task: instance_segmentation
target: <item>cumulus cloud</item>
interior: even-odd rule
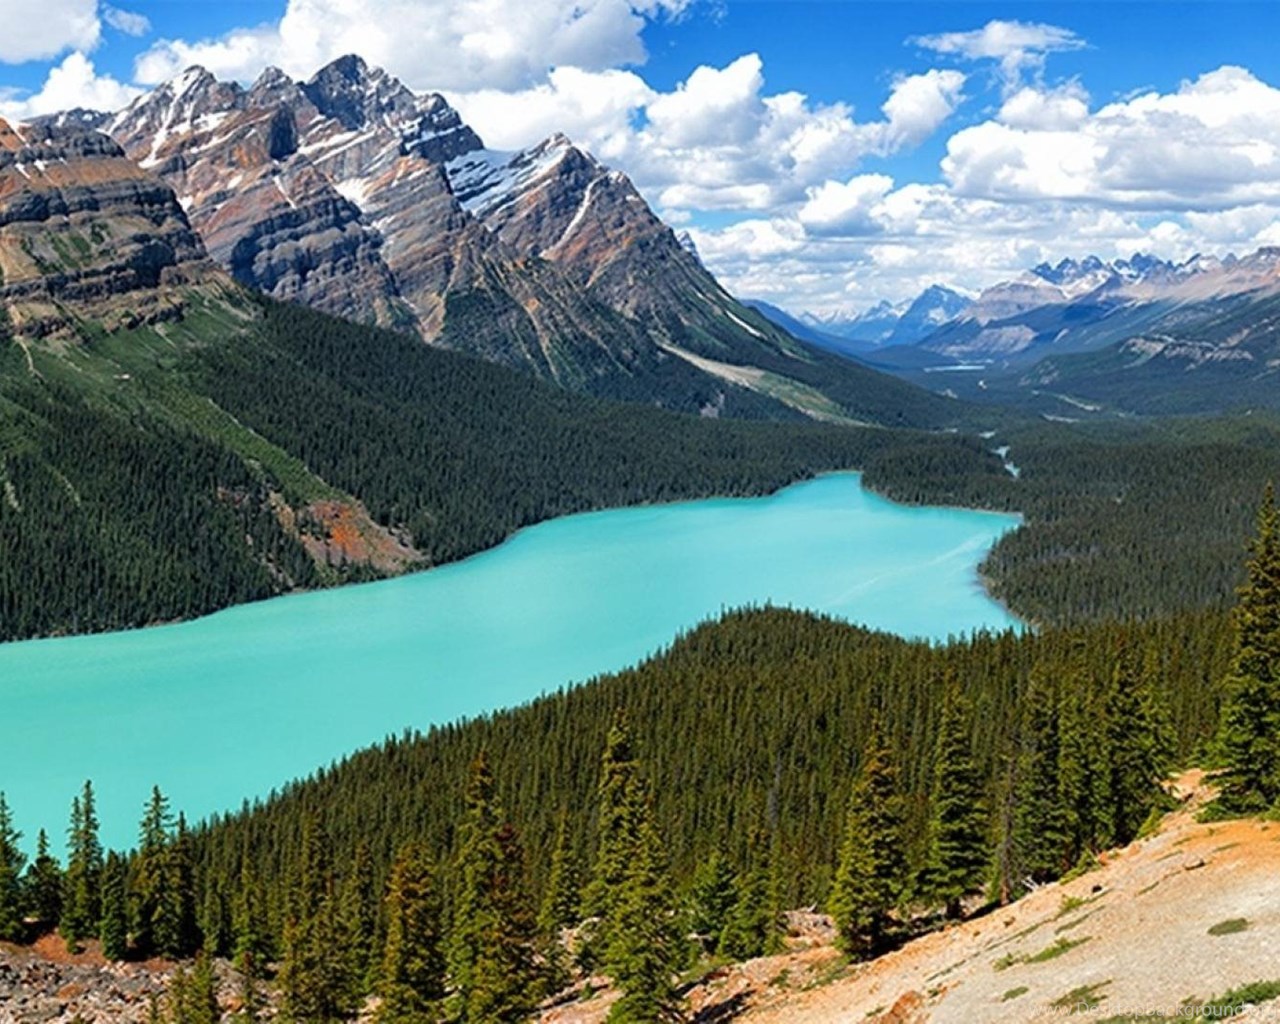
[[[837,234],[845,237],[877,233],[883,229],[883,225],[876,215],[876,209],[893,187],[893,179],[884,175],[870,174],[855,177],[844,183],[829,181],[808,190],[808,199],[798,211],[798,221],[812,234]]]
[[[117,8],[108,4],[103,4],[101,11],[103,20],[111,27],[127,35],[138,37],[145,35],[151,30],[151,24],[148,18],[141,14]]]
[[[123,108],[144,91],[139,88],[122,83],[108,75],[98,75],[93,62],[82,53],[73,52],[51,69],[41,89],[34,94],[21,96],[12,91],[0,95],[0,116],[10,120],[21,120],[32,117],[77,108],[96,110],[113,110]]]
[[[1050,53],[1082,49],[1086,42],[1071,30],[1050,24],[1000,20],[996,19],[977,30],[949,32],[915,37],[910,41],[927,50],[972,61],[993,60],[998,63],[1008,91],[1013,91],[1028,73],[1038,73],[1044,66],[1045,57]]]
[[[1150,209],[1222,208],[1251,202],[1280,200],[1280,92],[1242,67],[1225,66],[1184,83],[1172,93],[1148,92],[1089,112],[1081,94],[1068,92],[1047,93],[1025,88],[1007,100],[996,119],[966,128],[950,138],[942,169],[958,194],[1007,199],[1087,199],[1101,204]]]
[[[97,11],[97,0],[5,0],[0,5],[0,63],[18,63],[52,58],[69,49],[88,51],[98,44],[101,29]]]
[[[767,236],[757,225],[746,239],[733,228],[693,232],[704,260],[732,289],[798,310],[860,309],[882,298],[905,299],[934,281],[973,290],[1015,276],[1038,262],[1093,254],[1112,259],[1140,251],[1182,260],[1200,251],[1219,255],[1280,243],[1280,91],[1243,68],[1227,66],[1200,75],[1167,92],[1150,91],[1095,107],[1081,84],[1024,85],[1009,93],[990,119],[961,129],[949,138],[940,182],[895,182],[879,174],[834,175],[808,186],[801,201],[770,208]],[[785,239],[786,245],[762,246],[761,238]]]
[[[289,0],[280,22],[233,32],[214,40],[161,40],[138,58],[135,71],[138,82],[157,85],[191,64],[201,64],[222,78],[250,79],[270,63],[295,76],[308,76],[324,63],[354,51],[417,88],[447,91],[516,90],[542,83],[548,67],[569,66],[599,71],[643,62],[645,54],[641,33],[647,19],[681,12],[689,0],[485,0],[462,4],[449,0]]]
[[[884,156],[917,144],[937,130],[959,104],[965,79],[960,72],[935,70],[900,78],[892,86],[878,118],[860,122],[847,104],[816,104],[800,92],[768,93],[760,55],[747,54],[722,67],[701,66],[669,92],[654,91],[635,72],[556,68],[545,83],[512,93],[492,89],[450,97],[489,145],[506,149],[529,145],[554,130],[562,130],[606,161],[623,169],[664,212],[703,210],[766,210],[805,199],[806,189],[853,167],[868,156]]]

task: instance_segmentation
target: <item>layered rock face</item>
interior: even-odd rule
[[[175,315],[181,307],[180,286],[211,270],[203,246],[170,187],[139,169],[110,138],[77,126],[12,126],[0,120],[0,301],[8,311],[11,328],[20,335],[43,336],[68,325],[72,306],[78,314],[91,314],[105,323],[159,319]]]
[[[487,228],[518,252],[550,261],[595,300],[645,325],[648,334],[663,344],[682,346],[709,356],[750,358],[761,349],[794,354],[793,338],[730,296],[703,267],[695,251],[656,216],[624,173],[607,168],[563,135],[556,135],[535,147],[509,155],[478,150],[449,162],[450,181],[459,199]]]
[[[694,409],[714,405],[731,386],[672,356],[673,347],[745,364],[762,353],[794,355],[793,339],[730,297],[646,204],[625,176],[607,169],[560,135],[519,154],[491,152],[440,95],[415,95],[392,77],[354,57],[343,57],[301,83],[272,68],[247,90],[194,67],[102,125],[136,161],[171,184],[214,258],[244,284],[350,318],[415,330],[427,340],[535,372],[570,387]]]

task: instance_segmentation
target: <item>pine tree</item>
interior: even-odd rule
[[[378,898],[374,876],[373,858],[368,842],[362,841],[357,844],[351,870],[343,886],[342,899],[342,916],[347,945],[350,951],[352,976],[361,995],[372,987],[376,965],[375,951],[378,923]]]
[[[124,858],[112,850],[106,858],[102,879],[102,911],[99,934],[103,956],[110,960],[118,961],[126,958],[128,951],[128,911],[126,885],[126,864]]]
[[[177,924],[162,919],[173,904],[165,890],[169,875],[166,865],[172,821],[167,800],[157,785],[153,789],[140,824],[138,850],[134,862],[133,896],[134,932],[137,946],[144,956],[160,952],[162,942],[176,935]],[[163,932],[165,939],[157,937]]]
[[[689,900],[689,930],[696,935],[707,953],[717,953],[721,939],[738,899],[737,876],[728,860],[721,851],[715,850],[705,859],[694,874]]]
[[[954,678],[944,682],[942,707],[935,755],[931,797],[928,856],[923,887],[931,899],[943,905],[947,918],[960,917],[962,898],[980,887],[989,863],[989,823],[981,777],[974,759],[970,737],[971,718],[968,704]]]
[[[95,802],[91,783],[86,781],[81,795],[73,800],[68,840],[69,852],[65,884],[64,902],[60,930],[70,949],[77,949],[80,941],[97,933],[100,915],[101,879],[103,860]]]
[[[284,956],[279,978],[285,1016],[299,1024],[310,1024],[340,1019],[353,1008],[353,988],[348,951],[343,947],[339,903],[331,859],[329,838],[321,825],[313,816],[304,822],[301,861],[296,872],[297,883],[284,935]]]
[[[164,853],[161,868],[163,882],[160,891],[161,901],[156,910],[153,933],[156,950],[165,955],[177,958],[190,956],[201,944],[197,921],[194,870],[191,857],[190,838],[184,819],[180,814],[173,839]]]
[[[0,792],[0,940],[15,941],[21,939],[24,926],[23,911],[22,873],[25,863],[25,858],[20,849],[21,834],[15,829],[11,813],[4,794]]]
[[[872,725],[861,768],[852,790],[842,847],[829,904],[844,949],[852,955],[874,954],[884,947],[890,923],[890,915],[903,893],[906,882],[906,869],[903,816],[897,780],[897,770],[877,720]]]
[[[1265,809],[1280,799],[1280,518],[1271,484],[1267,487],[1259,516],[1245,583],[1241,586],[1235,614],[1236,647],[1231,676],[1226,685],[1227,696],[1222,710],[1217,745],[1223,768],[1217,777],[1220,785],[1219,807],[1227,813],[1245,813]]]
[[[581,896],[581,881],[579,867],[573,849],[567,813],[562,810],[558,823],[556,843],[553,852],[546,889],[538,918],[538,928],[545,938],[558,942],[562,931],[577,924],[580,918]]]
[[[547,884],[537,921],[543,956],[547,992],[558,992],[568,985],[572,978],[569,952],[563,938],[565,930],[576,925],[581,917],[581,884],[580,873],[569,830],[567,812],[561,810]]]
[[[166,995],[165,1024],[216,1024],[221,1018],[217,994],[218,988],[212,960],[202,951],[191,966],[181,965],[176,969],[170,981]]]
[[[1133,839],[1161,797],[1160,782],[1168,770],[1168,754],[1161,733],[1159,714],[1155,709],[1156,697],[1139,678],[1126,651],[1118,658],[1106,693],[1105,718],[1110,764],[1111,821],[1114,841],[1123,845]]]
[[[772,839],[760,831],[752,839],[750,851],[750,867],[739,877],[735,901],[722,931],[719,950],[735,960],[744,960],[776,952],[781,948],[781,915],[776,890],[776,878],[773,868],[774,853]]]
[[[38,834],[36,856],[28,869],[24,882],[27,912],[43,925],[56,924],[61,917],[62,903],[62,872],[58,861],[50,852],[47,834],[43,828]]]
[[[683,1019],[682,1004],[673,978],[685,959],[663,846],[652,819],[643,790],[636,796],[642,801],[643,811],[634,817],[633,863],[614,904],[603,965],[621,994],[611,1008],[607,1019],[612,1024],[655,1024]]]
[[[187,1010],[182,1024],[218,1024],[221,1018],[218,1000],[218,985],[212,959],[207,953],[201,951],[197,955],[191,971],[187,999]]]
[[[401,848],[391,871],[386,900],[387,932],[379,979],[379,990],[382,1000],[377,1019],[380,1024],[426,1024],[437,1019],[439,1008],[445,994],[445,968],[440,903],[436,889],[433,866],[425,845],[413,842]]]
[[[1037,884],[1056,879],[1072,864],[1069,854],[1070,842],[1059,783],[1060,777],[1059,714],[1053,689],[1034,676],[1027,691],[1024,721],[1019,733],[1012,829],[1014,888],[1020,893],[1028,883]]]
[[[454,989],[454,1017],[469,1024],[484,1024],[521,1018],[533,1009],[538,989],[536,921],[524,886],[523,854],[514,828],[504,823],[486,756],[480,755],[473,764],[458,864],[461,887],[454,910],[449,961],[450,978]]]
[[[625,719],[620,715],[611,729],[606,743],[598,792],[598,827],[596,872],[588,892],[588,907],[600,919],[595,936],[605,969],[623,994],[610,1010],[609,1021],[638,1024],[680,1019],[680,1002],[672,980],[685,958],[662,842],[656,828],[647,788],[642,780]]]

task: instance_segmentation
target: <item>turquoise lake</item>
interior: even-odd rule
[[[969,510],[902,507],[862,490],[858,473],[828,475],[759,499],[721,499],[590,513],[554,520],[520,532],[498,548],[444,567],[383,582],[291,596],[230,609],[195,621],[130,632],[0,645],[0,781],[30,846],[40,825],[61,840],[71,799],[87,777],[93,779],[107,845],[131,845],[149,787],[158,783],[191,820],[228,808],[388,735],[524,702],[540,693],[627,666],[671,642],[677,633],[728,608],[765,602],[820,611],[898,634],[934,638],[1017,623],[982,591],[975,569],[993,542],[1019,522],[1015,517]]]

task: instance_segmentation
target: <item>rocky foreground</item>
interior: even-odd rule
[[[849,965],[834,947],[829,919],[813,913],[789,914],[791,949],[785,954],[717,968],[691,982],[686,991],[692,1019],[706,1024],[740,1020],[756,1024],[970,1024],[992,1022],[1035,1024],[1063,1019],[1123,1024],[1137,1021],[1223,1019],[1222,1011],[1198,1019],[1192,1010],[1253,982],[1280,982],[1280,823],[1252,820],[1203,825],[1194,819],[1207,794],[1194,772],[1178,784],[1186,802],[1155,835],[1104,856],[1101,867],[1069,882],[1048,885],[1011,906],[919,939],[869,964]],[[52,935],[30,950],[0,945],[0,1024],[141,1024],[151,995],[162,991],[172,968],[163,962],[109,966],[91,952],[71,958]],[[614,998],[607,988],[545,1008],[540,1024],[602,1024]],[[1280,1024],[1280,998],[1260,1002],[1236,1001],[1228,1018],[1246,1024]],[[224,965],[226,993],[235,988]]]

